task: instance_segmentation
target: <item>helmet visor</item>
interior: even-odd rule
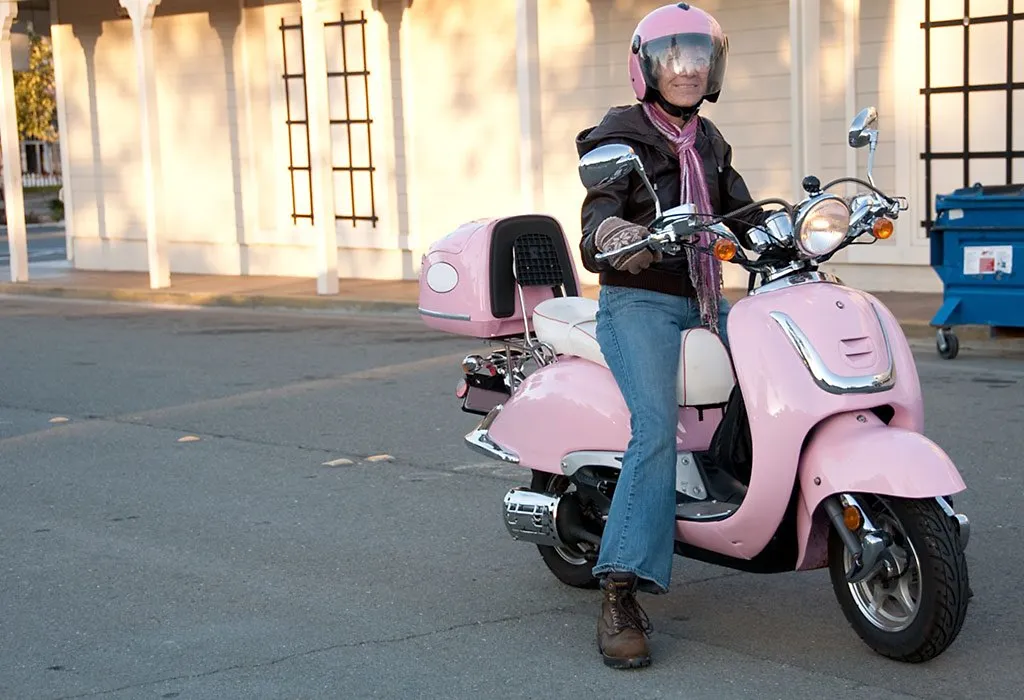
[[[716,93],[721,90],[727,59],[727,43],[708,34],[700,33],[688,33],[671,35],[651,40],[642,44],[639,52],[640,64],[647,84],[654,89],[661,89],[662,79],[672,79],[679,75],[693,76],[702,81],[706,81],[703,91],[704,95]]]

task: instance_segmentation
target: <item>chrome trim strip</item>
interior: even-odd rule
[[[567,476],[572,476],[581,468],[585,466],[601,466],[616,469],[622,469],[623,452],[595,451],[579,451],[567,454],[561,461],[562,472]]]
[[[776,291],[807,283],[821,283],[842,284],[841,280],[834,275],[826,272],[816,271],[806,271],[788,275],[763,284],[752,291],[752,296],[764,292]]]
[[[450,320],[468,321],[472,320],[470,316],[465,314],[456,314],[429,310],[419,307],[418,310],[421,315]]]
[[[475,429],[466,435],[464,439],[469,448],[491,458],[512,464],[519,464],[520,460],[519,456],[512,451],[496,443],[488,434],[489,428],[504,406],[500,404],[493,408]]]
[[[888,366],[885,371],[872,375],[848,376],[836,374],[829,369],[806,336],[789,316],[782,312],[774,311],[769,314],[784,331],[818,386],[829,393],[840,395],[854,393],[876,393],[891,389],[895,385],[896,372],[890,338],[876,307],[871,305],[881,329],[888,359]]]

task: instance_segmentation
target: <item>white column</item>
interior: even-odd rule
[[[322,295],[337,294],[339,290],[337,230],[335,216],[334,182],[325,43],[324,18],[329,3],[325,0],[301,0],[307,99],[307,115],[313,184],[312,195],[316,249],[317,293]]]
[[[520,175],[522,202],[525,211],[535,211],[543,205],[543,148],[541,127],[539,50],[538,43],[538,0],[517,0],[517,42],[516,46],[520,136]]]
[[[152,42],[152,24],[155,11],[161,0],[117,0],[127,10],[132,22],[137,76],[143,163],[143,184],[146,194],[146,225],[148,264],[151,289],[170,287],[170,274],[166,243],[163,239],[164,231],[163,202],[164,198],[155,71],[155,65]]]
[[[794,197],[802,192],[800,185],[803,178],[808,175],[820,176],[820,153],[821,131],[820,106],[820,0],[790,0],[791,113],[792,119],[791,125]]]
[[[880,122],[882,133],[892,130],[895,138],[895,193],[908,197],[909,208],[896,222],[896,245],[907,245],[908,262],[928,265],[930,258],[930,244],[928,233],[920,223],[931,216],[936,192],[932,191],[932,201],[925,200],[925,168],[920,156],[925,146],[925,97],[919,92],[925,85],[925,32],[920,26],[924,19],[924,5],[910,0],[894,0],[893,7],[894,36],[891,75],[893,95],[904,96],[897,101],[892,124]]]
[[[237,239],[240,244],[247,243],[259,230],[260,220],[259,207],[255,205],[259,200],[259,168],[257,158],[258,148],[254,138],[253,118],[254,120],[253,95],[255,82],[253,76],[255,62],[259,54],[251,50],[253,40],[253,31],[246,0],[236,0],[240,18],[239,35],[236,40],[240,45],[234,64],[235,75],[234,84],[237,95],[239,132],[241,180],[240,184],[242,207],[242,233]],[[244,253],[240,250],[240,260],[245,260]]]
[[[22,161],[14,91],[11,29],[18,12],[15,0],[0,0],[0,147],[3,155],[4,191],[9,249],[11,254],[10,269],[12,282],[28,282],[27,238],[22,183]]]
[[[857,100],[857,69],[860,43],[859,34],[860,12],[861,0],[844,0],[843,11],[844,42],[845,94],[845,117],[848,121],[852,119],[860,109]],[[858,149],[846,147],[846,176],[858,176]],[[847,194],[852,194],[856,186],[848,185]]]
[[[416,65],[415,41],[411,11],[414,0],[404,0],[403,16],[399,30],[399,60],[402,78],[400,87],[403,116],[403,138],[405,165],[404,185],[406,197],[407,245],[414,257],[414,267],[418,269],[419,262],[418,253],[433,241],[421,224],[419,191],[416,184],[419,172],[416,123],[417,109],[415,95],[415,85],[411,69]]]
[[[64,83],[64,59],[68,38],[71,34],[71,27],[60,23],[58,0],[50,0],[51,38],[55,88],[60,141],[60,157],[62,177],[62,191],[65,217],[64,221],[67,259],[70,261],[74,259],[73,191],[70,161],[71,150],[69,144],[70,125],[67,116],[67,104]]]

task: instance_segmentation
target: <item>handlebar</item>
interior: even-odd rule
[[[763,272],[773,264],[750,260],[742,251],[748,247],[724,224],[725,220],[738,218],[741,214],[773,204],[780,205],[787,214],[791,225],[795,223],[796,214],[807,199],[794,206],[782,199],[770,198],[751,203],[724,215],[698,214],[692,205],[686,204],[667,211],[647,228],[651,233],[648,237],[617,249],[598,253],[595,257],[599,261],[625,253],[646,248],[676,255],[683,247],[708,254],[713,254],[713,248],[699,245],[699,232],[706,231],[713,233],[715,237],[731,241],[736,247],[733,257],[728,260],[734,262],[753,272]],[[846,236],[842,243],[831,252],[819,258],[818,262],[824,262],[841,249],[851,244],[863,234],[871,230],[875,220],[884,217],[898,218],[899,212],[909,209],[906,200],[901,197],[890,197],[873,185],[857,178],[843,177],[832,181],[820,189],[819,194],[840,183],[852,182],[866,187],[870,192],[855,195],[848,203],[852,210]],[[793,240],[782,241],[761,226],[750,228],[763,234],[770,243],[767,248],[793,248]],[[800,233],[792,230],[791,239]]]

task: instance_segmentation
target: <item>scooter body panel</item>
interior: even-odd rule
[[[799,461],[807,437],[815,426],[834,415],[888,406],[893,410],[892,425],[919,431],[923,414],[919,382],[911,352],[899,325],[878,301],[869,295],[838,284],[808,283],[749,296],[736,303],[729,316],[728,329],[736,377],[743,393],[751,431],[753,462],[749,489],[739,509],[725,520],[705,522],[680,521],[677,525],[679,539],[697,547],[740,559],[751,559],[763,550],[781,523],[796,484]],[[891,373],[892,381],[881,386],[855,389],[870,378]],[[831,382],[843,388],[823,389],[822,382]]]
[[[613,376],[607,368],[585,359],[565,357],[530,374],[493,421],[489,430],[490,439],[516,455],[523,466],[552,473],[562,473],[562,460],[569,454],[582,451],[601,452],[625,452],[630,439],[630,414]],[[680,407],[676,438],[678,451],[697,451],[706,449],[721,417],[721,409],[700,410]]]

